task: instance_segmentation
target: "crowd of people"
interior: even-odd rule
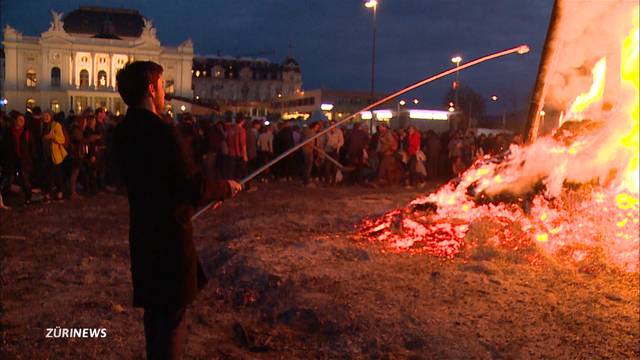
[[[437,134],[433,131],[420,132],[414,125],[403,129],[391,129],[385,124],[379,124],[371,136],[367,124],[355,122],[346,126],[334,127],[264,172],[248,188],[257,189],[257,182],[282,181],[299,181],[310,188],[321,184],[332,186],[340,182],[352,184],[371,184],[376,186],[403,185],[409,188],[422,186],[429,180],[446,180],[458,176],[479,158],[504,151],[512,143],[521,143],[521,137],[503,134],[475,136],[473,132],[453,131]],[[66,115],[36,108],[24,113],[13,111],[1,117],[0,129],[1,169],[0,187],[4,196],[22,192],[25,205],[31,203],[34,193],[38,193],[43,202],[73,200],[86,196],[92,196],[101,191],[119,192],[118,178],[113,169],[111,152],[114,130],[123,117],[112,115],[102,108]],[[234,120],[198,119],[185,112],[174,125],[177,131],[203,172],[212,178],[241,180],[272,159],[327,128],[331,123],[317,121],[301,125],[290,121],[283,121],[271,124],[261,120],[250,120],[238,114]],[[173,123],[173,119],[166,115],[165,121]]]
[[[113,189],[115,182],[108,168],[110,137],[117,121],[115,117],[109,116],[105,110],[101,108],[95,111],[86,111],[77,116],[72,114],[66,118],[63,113],[54,114],[50,109],[43,111],[37,107],[25,113],[12,111],[8,114],[1,114],[0,125],[0,162],[1,170],[0,187],[4,196],[17,190],[23,192],[24,204],[30,204],[34,193],[40,193],[43,202],[60,201],[66,198],[71,199],[79,199],[78,189],[81,188],[83,193],[89,196],[108,188]]]

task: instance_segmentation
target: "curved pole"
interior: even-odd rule
[[[396,97],[436,80],[456,72],[489,60],[511,54],[515,53],[522,54],[529,52],[529,47],[526,45],[520,45],[515,47],[487,55],[473,60],[461,65],[449,69],[442,72],[419,81],[395,92],[371,104],[340,121],[333,124],[317,134],[303,141],[281,154],[240,181],[240,185],[244,185],[269,168],[313,140],[327,133],[332,129],[341,125],[351,120],[359,113],[370,110]],[[192,221],[211,208],[215,206],[219,206],[219,201],[212,201],[193,215],[191,219]]]

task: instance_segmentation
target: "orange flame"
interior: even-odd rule
[[[589,91],[578,96],[574,101],[570,108],[570,113],[577,114],[581,113],[591,106],[594,103],[602,99],[605,87],[606,69],[606,58],[602,57],[595,65],[592,70],[593,78],[593,82]]]

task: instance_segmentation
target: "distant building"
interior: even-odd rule
[[[330,119],[339,120],[357,112],[371,103],[370,91],[354,91],[322,89],[314,89],[312,90],[306,90],[285,96],[281,99],[276,99],[271,106],[274,110],[283,114],[284,119],[304,119],[313,118],[316,114],[321,113],[326,117]],[[377,100],[383,97],[383,94],[375,94],[373,99]]]
[[[5,27],[3,37],[6,70],[2,88],[10,109],[21,110],[38,106],[51,109],[56,112],[72,110],[79,112],[88,107],[105,107],[115,113],[125,112],[125,105],[116,90],[115,75],[127,62],[138,60],[151,60],[163,65],[167,92],[189,98],[193,97],[191,75],[193,56],[193,45],[189,39],[177,47],[162,46],[156,35],[156,31],[151,22],[135,10],[94,7],[81,7],[64,16],[60,13],[52,12],[52,21],[48,30],[39,36],[25,36],[9,25]],[[181,106],[175,101],[172,106]]]
[[[259,59],[242,57],[238,58],[227,56],[204,56],[202,57],[194,57],[192,79],[195,99],[199,102],[217,107],[221,113],[230,112],[234,114],[240,112],[255,117],[265,117],[267,113],[277,111],[272,108],[272,104],[278,99],[294,96],[302,91],[302,80],[300,66],[296,60],[291,57],[287,57],[282,64],[273,63],[265,59]]]

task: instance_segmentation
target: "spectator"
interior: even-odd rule
[[[314,155],[316,143],[315,139],[302,147],[302,153],[304,157],[303,180],[304,185],[310,187],[314,187],[311,181],[311,175],[313,167],[314,161]],[[305,141],[315,136],[320,126],[320,122],[316,122],[309,124],[309,126],[303,130],[302,137],[303,135],[302,141]]]
[[[182,117],[177,126],[178,132],[180,135],[180,139],[185,143],[185,147],[194,160],[195,164],[200,164],[200,160],[201,158],[200,153],[198,136],[197,129],[195,122],[191,113],[186,113],[182,114]]]
[[[246,121],[246,131],[247,153],[247,162],[248,172],[250,173],[256,170],[257,160],[257,141],[258,135],[261,125],[260,120],[255,120],[251,122]]]
[[[418,153],[422,151],[420,149],[421,139],[421,135],[413,125],[408,128],[408,147],[407,151],[409,158],[408,165],[410,177],[410,186],[416,186],[424,181],[424,179],[419,167],[418,162],[422,163],[422,161],[418,159]],[[421,165],[422,170],[425,165]]]
[[[340,159],[340,153],[341,149],[344,144],[344,139],[343,134],[341,130],[333,126],[326,135],[326,143],[324,149],[327,155],[335,159]],[[326,181],[330,184],[336,185],[336,177],[338,169],[336,165],[331,161],[325,159],[324,164],[323,174]]]
[[[432,179],[438,179],[440,175],[440,164],[441,152],[442,152],[440,139],[433,130],[429,130],[427,134],[427,149],[426,153],[427,163],[427,175]]]
[[[380,163],[378,173],[378,181],[384,185],[394,185],[400,183],[401,173],[400,166],[396,160],[395,155],[398,149],[398,141],[392,132],[388,128],[386,125],[379,126],[380,131],[379,140],[379,145]]]
[[[247,143],[246,132],[244,126],[245,121],[243,117],[236,118],[236,124],[232,126],[226,134],[226,142],[229,150],[227,174],[227,179],[234,179],[238,180],[247,176],[247,164],[248,160],[247,151]]]
[[[86,116],[79,116],[72,122],[69,134],[70,138],[70,144],[69,155],[71,159],[70,186],[70,199],[74,200],[80,198],[77,192],[77,184],[81,171],[84,171],[84,156],[88,153],[87,144],[84,137],[84,133],[86,125]]]
[[[107,116],[106,110],[99,106],[95,111],[96,124],[95,128],[100,137],[96,142],[95,146],[96,154],[96,164],[95,168],[97,189],[102,190],[106,185],[107,155],[107,140],[110,130],[106,120]]]
[[[84,188],[87,195],[95,195],[98,190],[98,158],[100,150],[100,145],[102,136],[97,127],[96,117],[87,112],[85,116],[86,122],[83,134],[84,150],[83,162]]]
[[[28,205],[31,201],[32,196],[31,177],[34,165],[33,160],[35,156],[35,141],[31,134],[26,128],[25,124],[26,120],[24,114],[18,113],[15,117],[13,126],[5,131],[3,138],[3,147],[2,149],[4,161],[2,165],[4,171],[7,175],[6,186],[10,187],[16,178],[20,179],[22,190],[24,194],[24,203]]]
[[[280,155],[295,145],[293,135],[293,127],[287,122],[283,122],[278,133],[274,138],[274,150],[276,155]],[[278,176],[286,180],[291,180],[296,172],[296,158],[294,153],[285,158],[278,164],[276,166],[274,170]]]
[[[273,157],[274,151],[273,142],[274,138],[273,133],[273,128],[270,126],[268,126],[263,128],[257,139],[258,162],[258,166],[263,166],[269,162]],[[270,169],[266,169],[262,176],[262,181],[268,181]]]
[[[467,169],[467,165],[464,162],[461,156],[460,156],[453,158],[452,171],[455,177],[459,179],[463,172]]]
[[[367,146],[369,143],[369,138],[367,133],[361,129],[361,123],[355,123],[351,132],[348,138],[347,156],[348,164],[354,168],[353,175],[353,179],[356,184],[362,184],[364,180],[363,174],[364,167],[367,162]]]
[[[62,164],[68,154],[64,147],[65,141],[64,131],[61,124],[53,120],[53,114],[49,111],[45,111],[42,116],[42,135],[43,163],[45,178],[45,202],[50,200],[55,191],[55,200],[63,200],[63,177]]]

